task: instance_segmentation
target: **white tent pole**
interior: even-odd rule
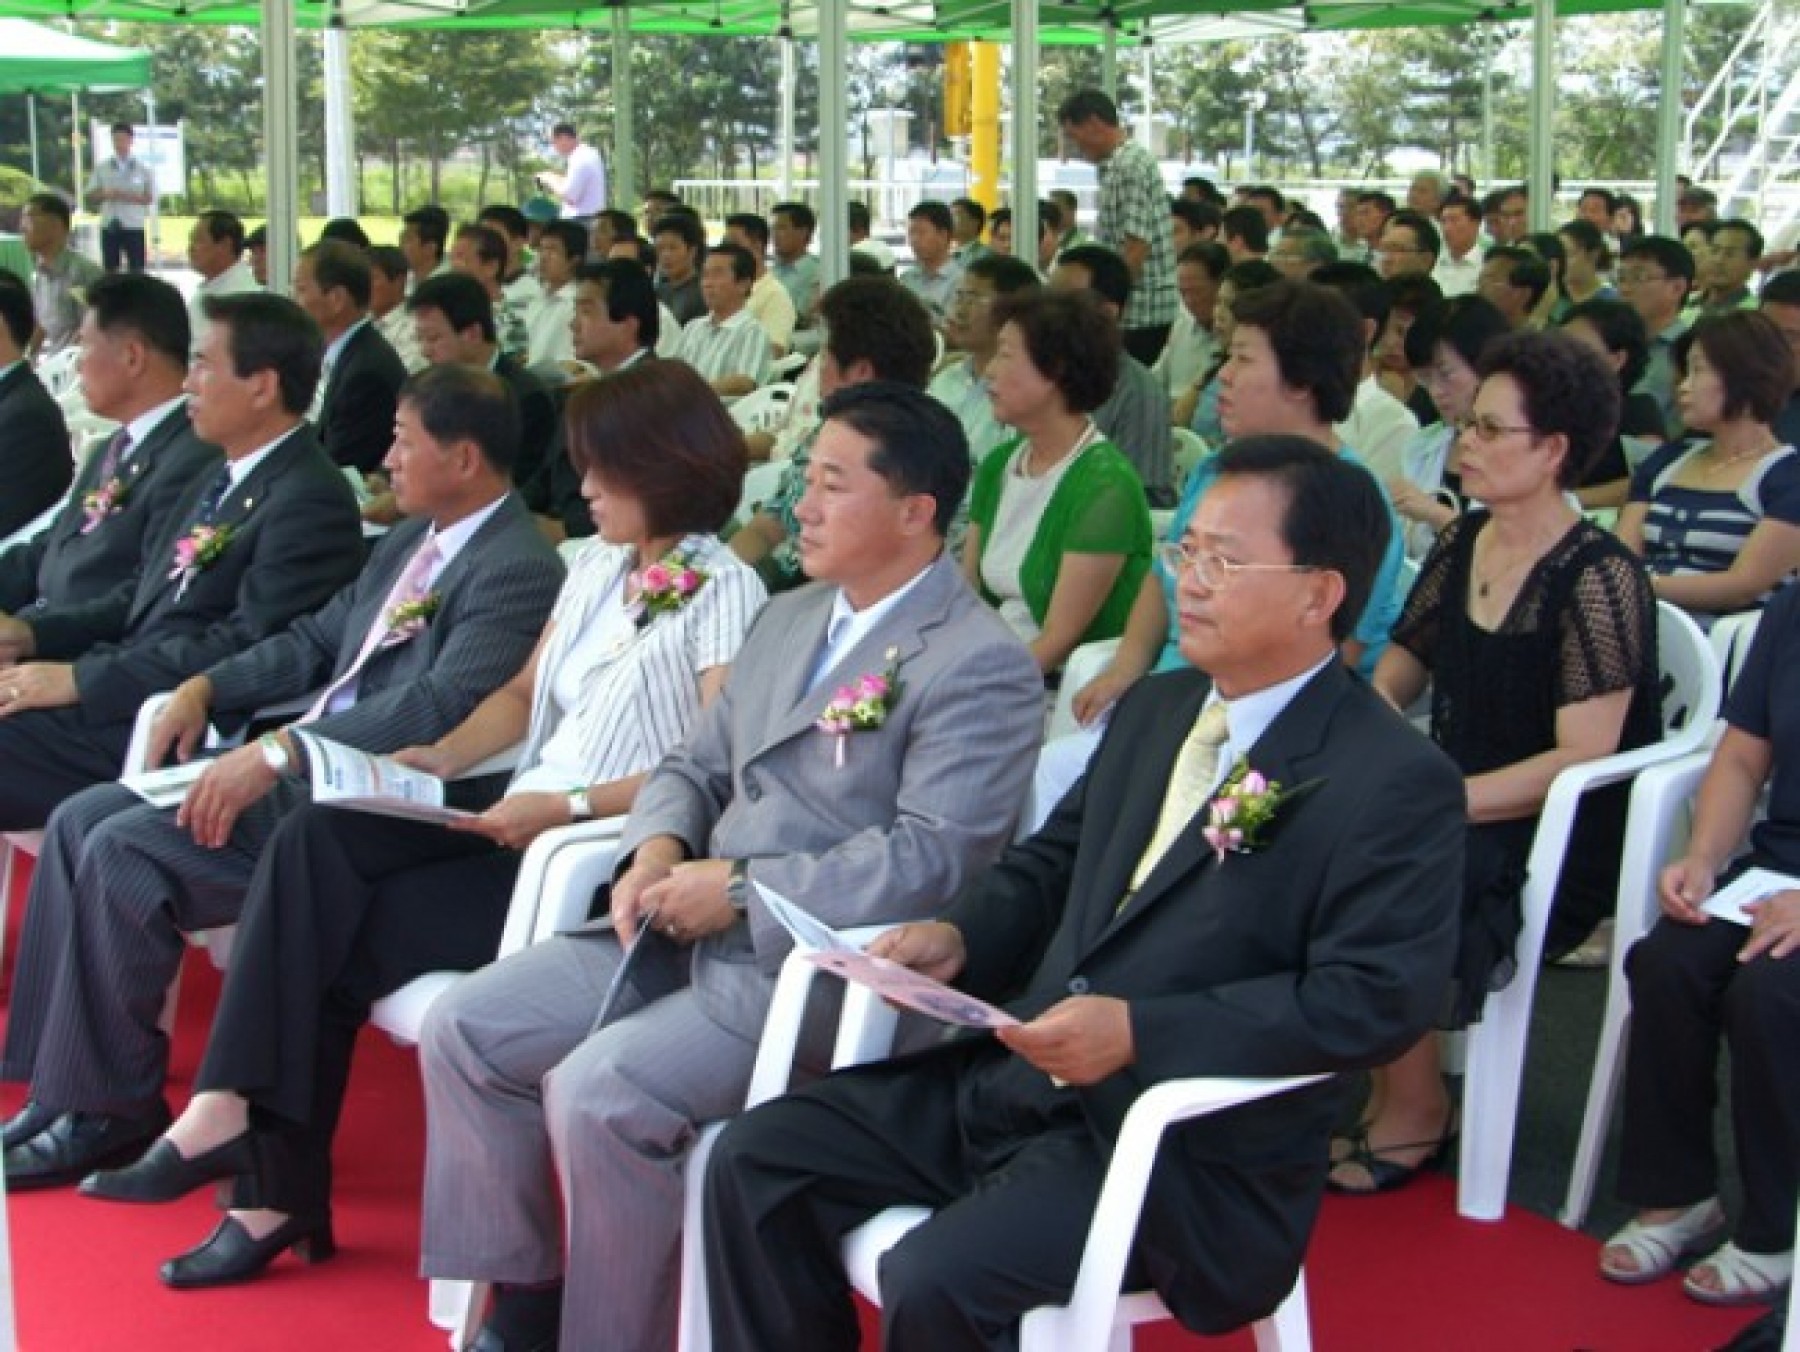
[[[1118,93],[1117,46],[1117,31],[1115,22],[1109,13],[1102,21],[1101,82],[1103,91],[1116,105]]]
[[[146,88],[142,95],[145,105],[149,145],[147,149],[148,166],[153,186],[148,209],[147,247],[146,267],[154,271],[160,266],[160,199],[159,170],[161,158],[161,143],[157,134],[158,122],[154,88]]]
[[[635,148],[633,85],[629,56],[631,47],[628,7],[621,5],[612,9],[614,128],[610,204],[630,212],[638,200]]]
[[[1676,223],[1675,181],[1681,144],[1684,104],[1680,94],[1684,79],[1685,0],[1664,0],[1663,15],[1661,89],[1665,92],[1658,105],[1654,230],[1659,234],[1674,235]]]
[[[779,201],[791,200],[793,192],[793,166],[796,149],[796,115],[797,67],[794,38],[785,35],[779,38],[781,60],[779,149],[780,159],[777,176]]]
[[[73,185],[75,196],[75,212],[79,214],[85,211],[85,190],[87,175],[84,171],[82,127],[79,90],[71,93],[71,153],[73,168]]]
[[[294,52],[295,30],[293,0],[262,0],[262,66],[264,86],[263,128],[268,177],[267,217],[269,291],[285,295],[289,293],[295,260],[298,211],[296,79]]]
[[[847,6],[832,2],[818,6],[818,51],[820,78],[819,158],[819,198],[821,285],[826,289],[848,274],[847,212],[848,124],[846,87],[848,81]]]
[[[1011,0],[1012,61],[1012,93],[1011,201],[1013,208],[1015,254],[1028,260],[1035,258],[1039,235],[1038,212],[1037,156],[1039,115],[1037,76],[1039,57],[1037,0]],[[1110,42],[1111,25],[1106,29]]]
[[[41,183],[42,177],[38,136],[37,102],[35,93],[28,92],[28,119],[31,171],[33,179]],[[78,182],[81,176],[79,164],[77,164],[75,176]]]
[[[1481,182],[1486,189],[1492,190],[1496,169],[1494,142],[1495,125],[1494,118],[1494,65],[1498,46],[1496,25],[1489,23],[1484,27],[1483,44],[1482,130],[1481,155]]]
[[[323,37],[323,69],[325,102],[326,188],[327,212],[333,216],[357,216],[359,209],[355,163],[355,135],[351,96],[349,31],[340,25],[340,12],[334,7],[332,24],[325,29]]]
[[[1536,232],[1551,229],[1555,164],[1555,42],[1556,20],[1554,0],[1533,0],[1533,82],[1530,115],[1529,204],[1531,228]]]

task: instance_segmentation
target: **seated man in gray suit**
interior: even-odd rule
[[[12,1189],[61,1185],[140,1154],[170,1120],[161,1093],[168,1049],[156,1015],[183,952],[182,934],[235,922],[262,850],[286,811],[308,799],[296,742],[274,732],[213,762],[176,811],[151,808],[118,784],[99,786],[75,797],[53,815],[31,893],[0,1075],[32,1082],[31,1101],[4,1129],[6,1182]],[[189,756],[215,712],[239,723],[258,708],[325,688],[302,720],[324,737],[375,753],[434,741],[518,670],[536,643],[564,570],[509,486],[510,459],[518,440],[516,412],[504,384],[488,373],[447,367],[414,376],[403,389],[388,466],[408,521],[383,538],[360,577],[315,613],[182,684],[152,731],[153,760],[173,748]]]
[[[219,451],[194,434],[183,391],[191,343],[187,306],[174,286],[143,274],[123,273],[100,278],[90,289],[81,332],[83,394],[91,410],[121,427],[104,445],[90,454],[63,509],[44,531],[0,554],[0,665],[39,659],[62,661],[77,657],[104,635],[119,604],[129,605],[145,544],[170,530],[172,512],[221,466]]]
[[[799,514],[804,562],[816,585],[772,601],[748,636],[722,692],[685,747],[669,755],[642,786],[625,830],[609,921],[547,942],[462,981],[432,1007],[421,1044],[429,1117],[423,1264],[427,1275],[500,1282],[496,1307],[476,1346],[484,1351],[552,1346],[559,1320],[566,1348],[665,1348],[673,1345],[684,1157],[700,1126],[741,1108],[776,974],[791,944],[751,883],[767,884],[834,927],[929,915],[1006,842],[1020,807],[1042,724],[1042,685],[1026,651],[964,584],[942,538],[969,478],[968,446],[955,417],[919,390],[870,382],[828,400]],[[819,728],[827,710],[866,677],[886,677],[880,727],[835,734]],[[639,983],[598,1032],[599,1001],[621,959],[624,945],[646,946],[639,959],[663,979]]]
[[[0,538],[25,527],[59,500],[71,482],[73,471],[69,437],[62,411],[32,370],[25,356],[36,325],[32,293],[6,273],[0,276]]]
[[[1163,547],[1178,584],[1182,652],[1196,668],[1143,680],[1122,701],[1086,774],[1041,828],[963,890],[939,920],[892,930],[870,949],[986,1000],[1004,1002],[1021,1025],[832,1076],[746,1114],[723,1132],[708,1167],[705,1247],[714,1345],[729,1352],[855,1349],[859,1324],[838,1259],[841,1235],[892,1204],[939,1209],[880,1262],[884,1347],[959,1352],[1014,1346],[1024,1311],[1068,1302],[1102,1183],[1130,1106],[1152,1085],[1189,1076],[1284,1076],[1367,1068],[1412,1044],[1443,1007],[1454,953],[1467,806],[1458,770],[1336,657],[1370,593],[1390,526],[1372,478],[1305,438],[1271,435],[1232,444],[1182,543]],[[1346,1103],[1336,1079],[1187,1124],[1163,1143],[1136,1236],[1128,1282],[1153,1285],[1184,1325],[1215,1334],[1268,1314],[1292,1288],[1326,1184],[1330,1133]],[[1236,803],[1236,839],[1220,835],[1213,809]]]
[[[119,589],[89,611],[87,647],[71,660],[37,660],[0,672],[0,830],[40,828],[58,804],[84,788],[117,778],[142,701],[285,627],[324,602],[358,572],[363,551],[354,497],[302,419],[320,370],[321,341],[316,327],[291,301],[259,294],[208,299],[205,310],[211,323],[189,375],[190,413],[198,435],[224,449],[225,466],[190,483],[190,490],[166,516],[164,529],[146,539],[133,589]]]

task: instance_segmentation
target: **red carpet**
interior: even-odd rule
[[[425,1286],[416,1279],[422,1116],[414,1056],[373,1034],[365,1038],[339,1143],[338,1258],[313,1270],[284,1257],[268,1278],[245,1287],[191,1294],[170,1293],[155,1277],[158,1262],[202,1239],[217,1218],[209,1197],[195,1196],[173,1206],[136,1208],[85,1201],[69,1191],[13,1196],[9,1202],[21,1347],[28,1352],[98,1352],[226,1347],[245,1352],[347,1349],[351,1352],[439,1352],[446,1338],[425,1322]],[[1512,1211],[1502,1225],[1480,1225],[1455,1219],[1452,1181],[1435,1177],[1409,1190],[1370,1202],[1336,1198],[1327,1203],[1309,1263],[1314,1341],[1323,1352],[1697,1352],[1721,1344],[1750,1314],[1709,1310],[1685,1299],[1673,1281],[1645,1289],[1615,1288],[1594,1276],[1594,1242],[1531,1213]],[[184,1101],[219,985],[203,953],[190,954],[178,1022],[171,1101]],[[1155,1352],[1194,1348],[1248,1350],[1249,1336],[1205,1341],[1164,1325],[1139,1335],[1137,1347]],[[12,1085],[0,1097],[0,1109],[10,1116],[23,1095]],[[8,959],[16,950],[16,924],[7,941]]]

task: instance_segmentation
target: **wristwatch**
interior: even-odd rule
[[[276,733],[267,733],[258,738],[258,743],[265,763],[278,775],[288,774],[292,768],[292,760],[285,745]]]
[[[726,897],[734,912],[739,916],[746,915],[749,890],[749,879],[748,875],[749,861],[745,859],[736,859],[731,861],[728,881],[726,887]]]
[[[579,787],[569,791],[567,797],[571,822],[578,822],[592,819],[594,815],[586,787]]]

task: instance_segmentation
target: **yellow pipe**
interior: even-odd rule
[[[1001,88],[1000,49],[992,42],[974,42],[969,45],[972,53],[971,128],[970,162],[972,175],[971,196],[990,212],[1000,206]]]

